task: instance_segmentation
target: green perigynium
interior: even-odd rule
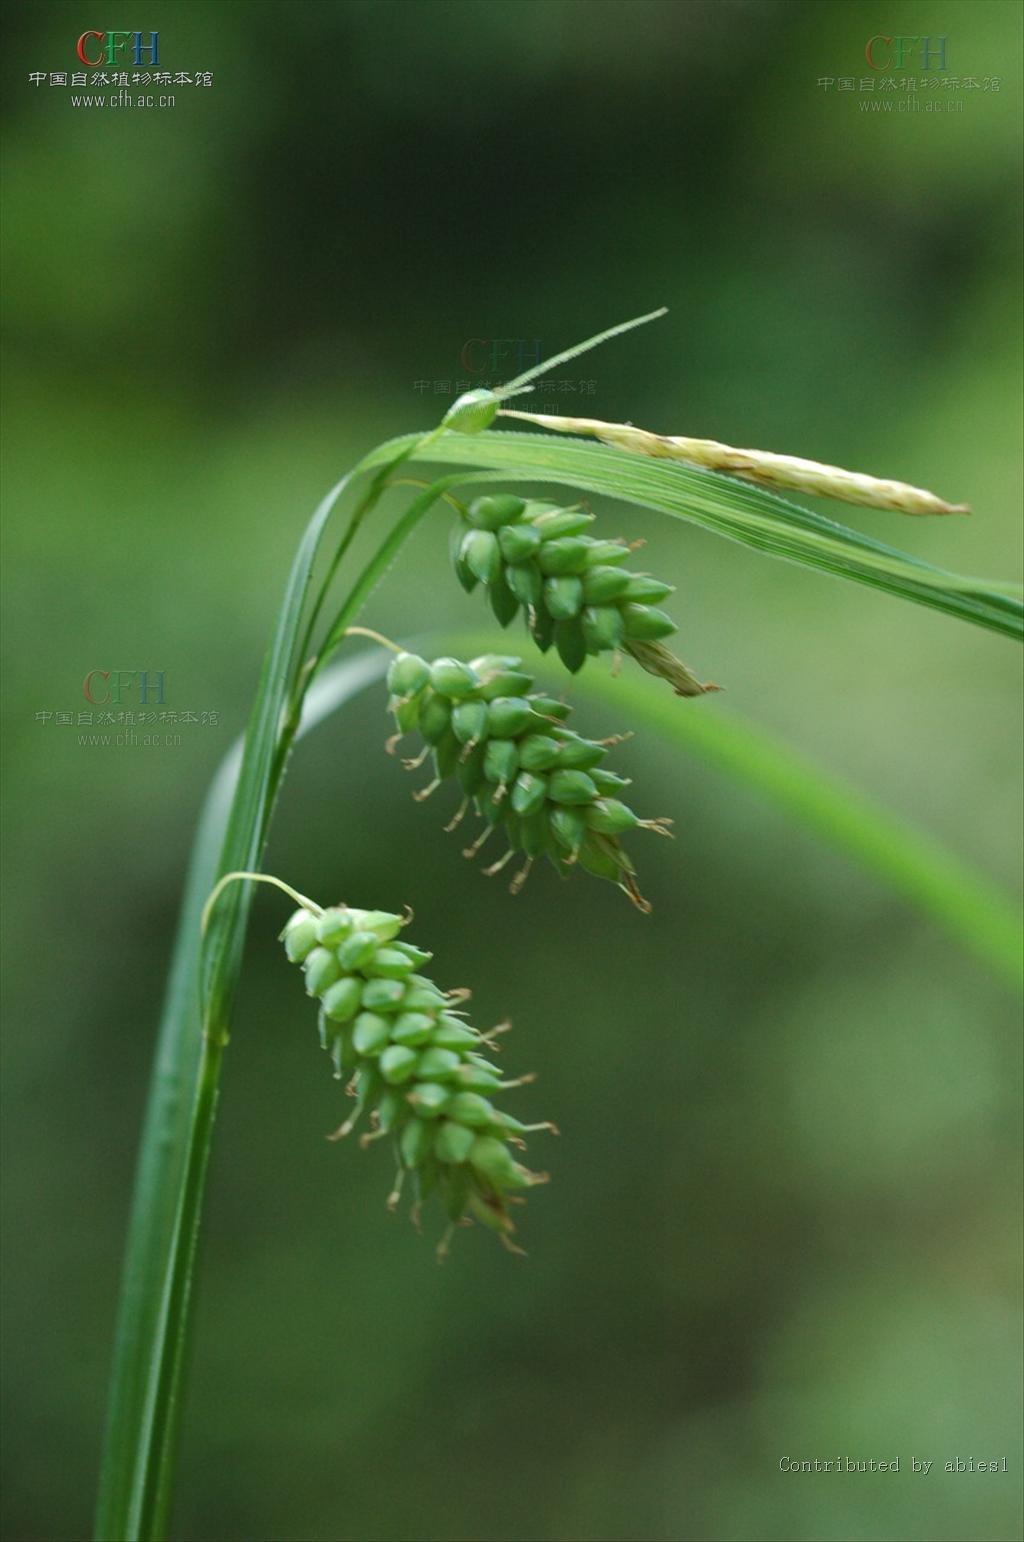
[[[523,499],[510,493],[480,496],[465,508],[452,534],[452,558],[456,574],[467,592],[482,583],[487,589],[496,618],[504,628],[523,609],[531,635],[543,652],[554,644],[564,664],[575,674],[590,655],[627,652],[645,669],[668,680],[680,695],[699,695],[716,687],[702,684],[664,645],[663,640],[676,631],[676,625],[659,605],[673,592],[672,586],[624,567],[633,549],[620,541],[599,539],[586,533],[595,517],[584,510]]]
[[[507,850],[486,872],[496,874],[520,851],[527,859],[510,886],[517,893],[536,858],[546,855],[560,875],[568,878],[577,865],[620,886],[640,909],[650,908],[637,889],[636,870],[618,837],[639,826],[666,835],[669,820],[641,820],[619,796],[629,780],[603,767],[612,740],[586,740],[565,724],[571,710],[566,703],[533,690],[534,682],[517,657],[486,654],[467,663],[447,656],[430,661],[402,651],[394,658],[388,673],[389,707],[398,728],[396,739],[416,728],[428,746],[418,758],[405,763],[412,770],[432,755],[436,778],[415,797],[426,798],[442,781],[454,776],[464,796],[448,830],[458,826],[471,804],[484,822],[483,832],[463,853],[473,858],[494,832],[506,837]]]
[[[452,1227],[473,1218],[495,1231],[509,1248],[513,1226],[507,1210],[511,1195],[546,1181],[546,1175],[532,1172],[512,1156],[509,1145],[522,1146],[525,1132],[556,1128],[549,1123],[525,1124],[494,1106],[495,1095],[533,1080],[531,1076],[509,1081],[481,1051],[496,1048],[492,1039],[508,1025],[484,1035],[465,1022],[460,1006],[468,991],[444,992],[419,970],[433,956],[399,938],[407,919],[391,913],[338,906],[319,911],[303,906],[294,913],[281,934],[288,958],[303,968],[307,994],[320,1000],[320,1040],[355,1100],[353,1112],[329,1139],[343,1139],[365,1115],[374,1128],[361,1139],[362,1146],[387,1137],[393,1144],[399,1169],[388,1203],[396,1207],[405,1179],[411,1175],[415,1189],[414,1217],[430,1194],[438,1193],[451,1223],[439,1250],[444,1253]]]
[[[464,433],[477,433],[485,431],[495,421],[502,399],[498,393],[486,388],[477,388],[461,395],[448,410],[443,419],[443,426],[447,429],[455,429]]]

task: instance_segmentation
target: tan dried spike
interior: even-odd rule
[[[792,456],[756,450],[735,448],[712,440],[659,435],[629,425],[615,424],[593,419],[558,416],[506,410],[500,415],[519,419],[559,432],[591,435],[608,444],[653,457],[672,459],[741,477],[765,485],[913,515],[970,514],[968,504],[952,504],[927,491],[895,480],[883,479]]]

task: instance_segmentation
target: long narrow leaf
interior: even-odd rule
[[[167,1252],[174,1225],[200,1053],[198,977],[199,919],[204,901],[217,876],[217,863],[241,763],[241,740],[226,758],[211,785],[196,829],[161,1016],[151,1082],[143,1128],[124,1260],[96,1525],[97,1539],[126,1536],[133,1461],[132,1449],[144,1401],[149,1366],[144,1347],[153,1334],[165,1277]]]
[[[505,468],[510,481],[557,482],[670,514],[774,556],[880,589],[1007,635],[1024,638],[1024,606],[1010,585],[952,574],[787,501],[772,492],[717,473],[633,454],[615,447],[553,436],[492,430],[479,436],[451,433],[419,450],[416,458],[483,468]],[[404,439],[383,447],[378,455],[408,442]]]
[[[217,876],[217,856],[224,839],[242,757],[243,739],[226,756],[211,785],[195,833],[173,950],[172,963],[160,1023],[153,1075],[142,1137],[125,1261],[108,1420],[103,1482],[95,1532],[103,1540],[127,1536],[132,1467],[131,1448],[143,1402],[149,1363],[142,1347],[151,1339],[166,1276],[169,1241],[176,1214],[200,1052],[198,985],[201,911]],[[367,652],[336,666],[307,693],[299,733],[300,738],[384,673],[387,661],[383,654]]]
[[[191,1260],[198,1224],[203,1175],[216,1103],[217,1069],[225,1035],[226,1016],[239,971],[250,897],[248,887],[231,891],[217,911],[200,961],[198,993],[190,982],[191,953],[176,956],[141,1151],[112,1370],[110,1414],[98,1502],[97,1537],[125,1539],[156,1537],[161,1534],[168,1497],[168,1466],[177,1415],[176,1389],[180,1374]],[[383,462],[367,457],[327,494],[310,520],[292,566],[247,733],[220,856],[213,875],[258,866],[282,769],[282,752],[298,725],[287,720],[295,708],[292,692],[302,652],[304,607],[324,529],[340,497],[364,471]],[[189,886],[189,899],[210,874],[207,856]],[[382,486],[383,470],[358,508],[355,518]],[[391,467],[409,452],[400,448],[382,464]]]

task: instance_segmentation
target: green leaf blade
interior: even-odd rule
[[[492,430],[477,437],[453,433],[422,447],[417,458],[506,471],[509,480],[557,482],[650,508],[690,522],[770,555],[887,592],[1011,637],[1024,638],[1024,605],[1006,585],[950,573],[783,499],[778,494],[718,473],[642,456],[615,447],[572,438]]]

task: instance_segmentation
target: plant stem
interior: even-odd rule
[[[234,894],[214,912],[212,903],[229,872],[251,875],[262,850],[291,747],[298,735],[307,692],[404,541],[448,487],[467,480],[464,471],[435,481],[412,503],[354,583],[318,652],[304,663],[311,628],[300,634],[301,607],[324,524],[340,494],[367,465],[368,457],[319,506],[297,554],[246,738],[217,875],[197,859],[195,870],[210,874],[205,891],[190,883],[190,907],[198,933],[200,905],[209,920],[208,944],[199,958],[200,994],[188,980],[168,1003],[166,1050],[174,1065],[176,1099],[183,1099],[190,1073],[195,1094],[187,1117],[177,1101],[171,1136],[167,1128],[167,1092],[159,1064],[140,1154],[138,1185],[127,1251],[96,1532],[99,1542],[157,1542],[166,1534],[189,1324],[190,1286],[217,1101],[217,1088],[250,907],[250,893]],[[340,547],[347,551],[357,526],[383,491],[394,468],[423,438],[403,443],[357,505]],[[194,1063],[187,1038],[202,1023],[202,1049]],[[321,611],[335,562],[317,595],[314,611]],[[476,473],[474,482],[502,478],[502,472]]]
[[[379,632],[372,629],[359,626],[347,626],[344,632],[344,636],[349,637],[356,636],[363,637],[375,642],[395,654],[403,652],[402,647],[389,639]]]
[[[173,1231],[171,1272],[161,1310],[160,1327],[172,1350],[160,1360],[145,1431],[150,1467],[149,1481],[139,1487],[130,1513],[127,1537],[158,1538],[165,1536],[171,1501],[174,1457],[176,1453],[180,1391],[188,1340],[189,1302],[219,1090],[220,1071],[227,1040],[227,1021],[223,1019],[204,1028],[198,1081],[180,1204]]]
[[[199,1105],[199,1091],[212,1074],[215,1086],[219,1065],[209,1065],[209,1056],[223,1051],[201,1035],[197,984],[201,943],[200,914],[215,881],[217,856],[226,834],[244,746],[241,740],[227,755],[210,788],[196,830],[176,936],[141,1147],[125,1263],[96,1534],[103,1542],[145,1534],[130,1527],[131,1482],[138,1446],[152,1437],[152,1424],[143,1432],[143,1408],[147,1373],[153,1349],[166,1326],[167,1274],[179,1225],[180,1201],[193,1148],[189,1130]],[[298,735],[303,735],[325,719],[327,712],[382,673],[385,661],[376,651],[333,669],[328,689],[317,685],[308,694]],[[169,1392],[170,1413],[165,1428],[151,1533],[156,1538],[166,1533],[177,1428],[182,1408],[180,1389],[184,1354],[177,1358]],[[214,1109],[203,1135],[208,1146]]]
[[[124,1271],[96,1525],[100,1542],[136,1542],[163,1537],[169,1508],[172,1459],[180,1408],[180,1380],[186,1352],[190,1278],[216,1104],[216,1089],[232,1000],[240,969],[250,899],[249,892],[232,895],[213,916],[196,983],[197,954],[185,939],[176,953],[140,1154]],[[302,669],[302,620],[305,600],[324,527],[338,499],[369,464],[367,457],[324,498],[307,528],[292,567],[275,633],[264,666],[226,823],[220,860],[214,870],[206,849],[195,854],[186,902],[198,930],[199,910],[218,875],[234,870],[252,871],[257,867],[290,748],[298,730],[309,672]],[[355,522],[364,517],[387,480],[382,469],[356,508]],[[385,468],[388,473],[424,436],[416,436],[412,444],[397,445]],[[204,814],[202,829],[208,842],[217,838],[220,827]]]
[[[212,890],[205,904],[200,922],[200,931],[205,934],[213,908],[221,894],[230,883],[241,881],[261,882],[276,887],[294,899],[297,904],[318,915],[322,912],[316,903],[301,894],[291,886],[274,876],[256,872],[234,871],[222,876]],[[378,636],[360,628],[352,628],[351,631],[370,636]]]

